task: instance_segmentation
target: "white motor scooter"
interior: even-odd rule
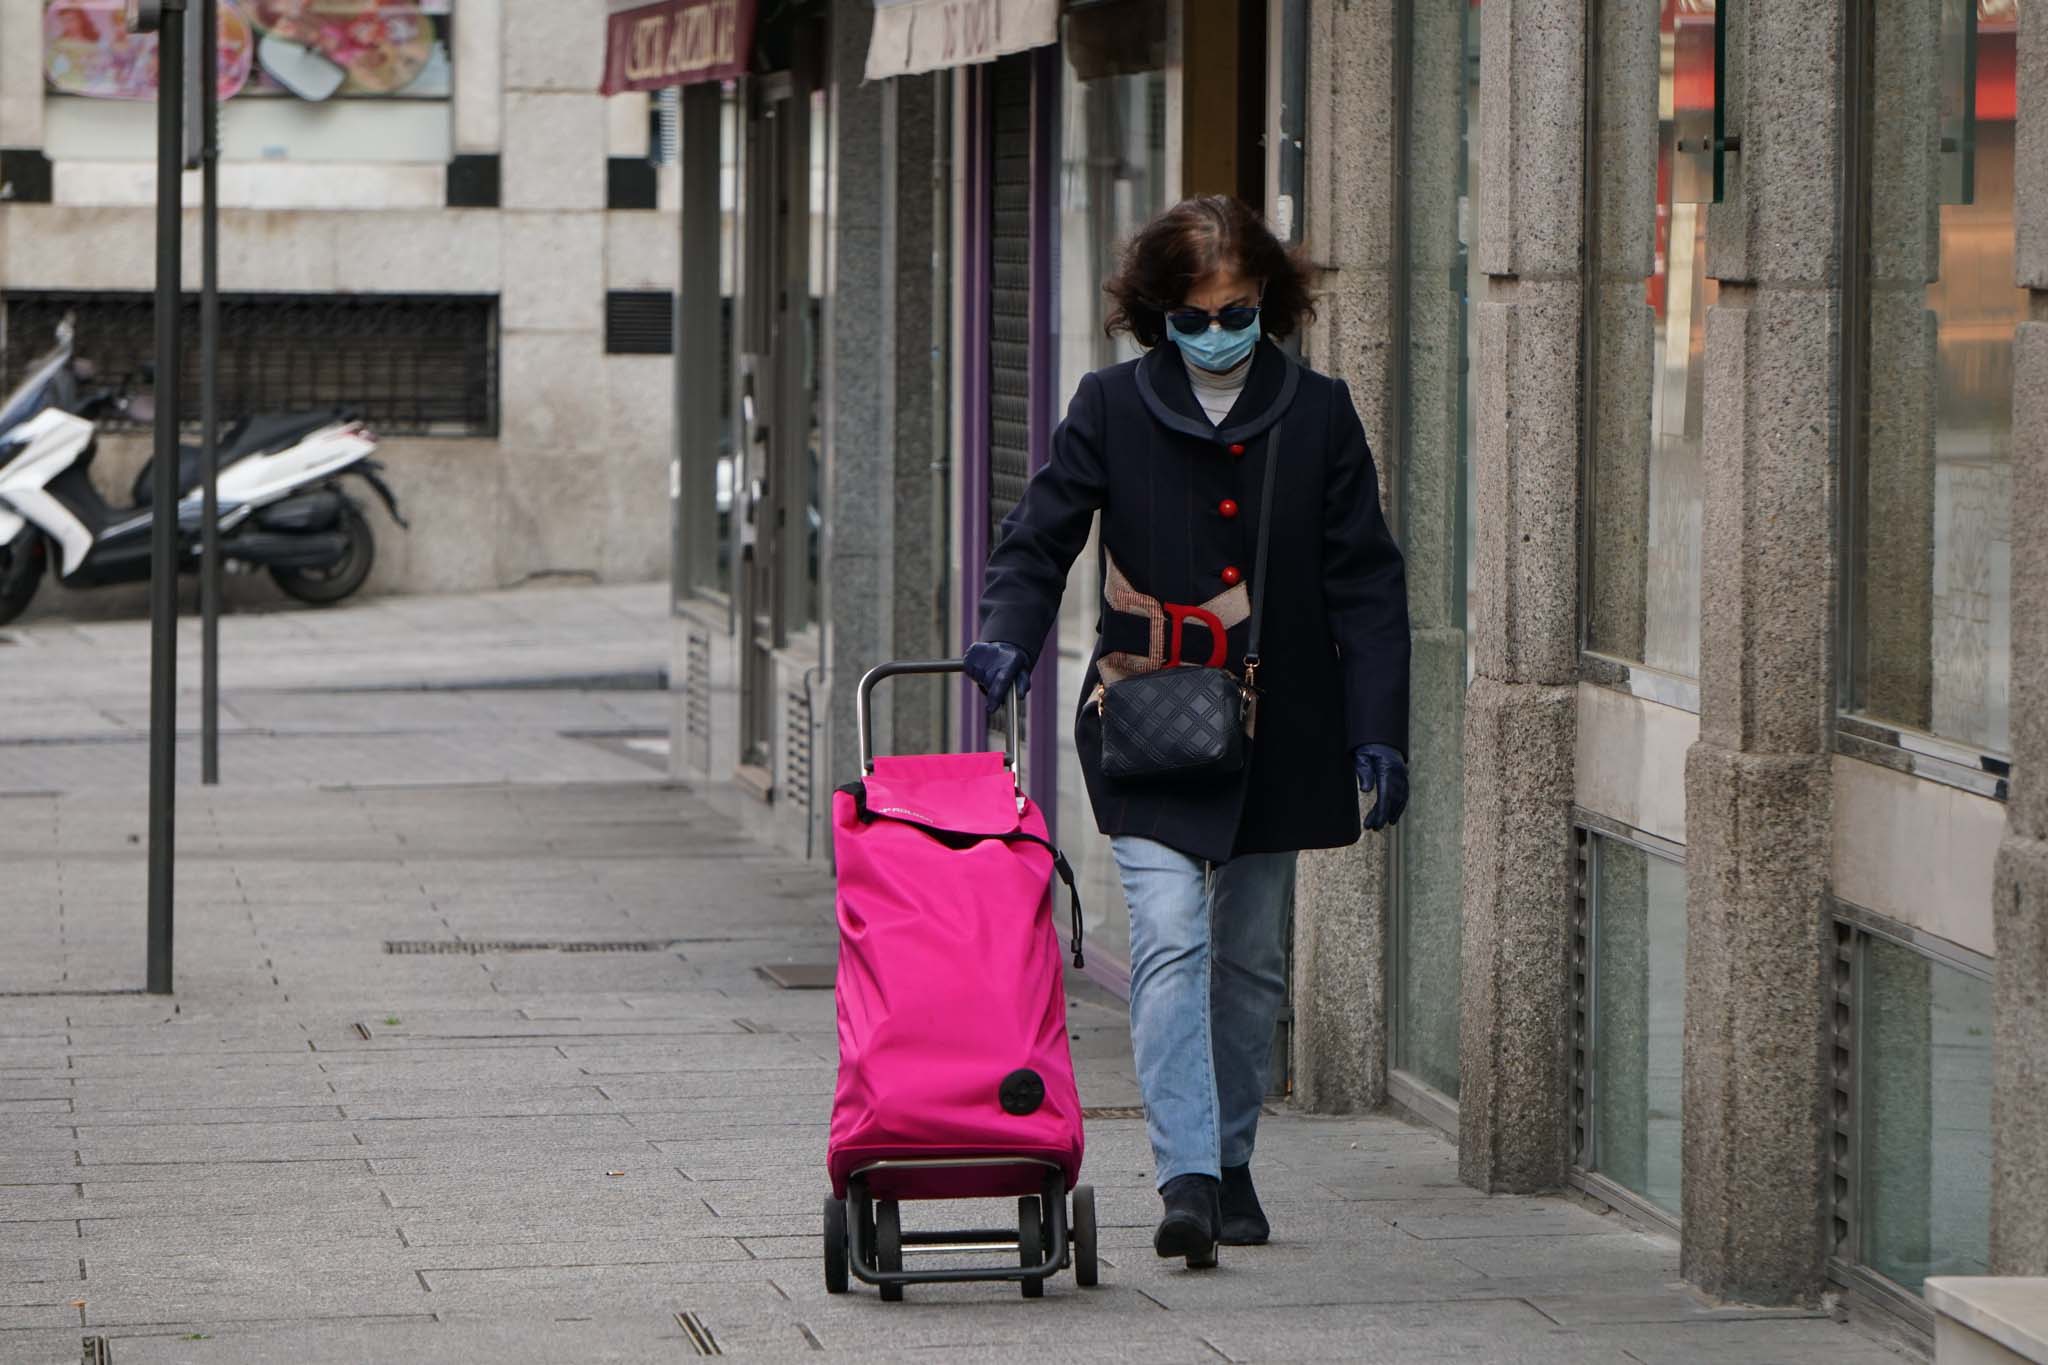
[[[146,403],[108,390],[87,391],[90,369],[73,361],[71,325],[59,327],[57,348],[38,362],[0,411],[0,625],[28,607],[55,546],[59,579],[69,588],[148,580],[155,472],[154,459],[144,466],[133,485],[131,506],[109,507],[88,476],[98,443],[93,413],[111,409],[146,418]],[[265,568],[285,593],[313,605],[336,603],[360,589],[375,562],[375,538],[362,508],[337,485],[343,475],[359,476],[377,493],[401,528],[406,524],[374,458],[377,438],[361,423],[340,412],[249,416],[229,426],[220,434],[218,492],[221,550],[229,569]],[[178,561],[181,572],[196,569],[200,555],[199,449],[182,445],[179,456]]]

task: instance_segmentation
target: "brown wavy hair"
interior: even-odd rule
[[[1249,279],[1263,282],[1260,325],[1265,335],[1284,339],[1315,318],[1316,299],[1309,285],[1309,267],[1299,251],[1284,246],[1249,205],[1234,197],[1215,195],[1186,199],[1154,218],[1125,244],[1117,271],[1103,285],[1112,305],[1104,325],[1109,336],[1125,332],[1146,348],[1159,345],[1166,337],[1165,314],[1183,303],[1190,289],[1227,262]]]

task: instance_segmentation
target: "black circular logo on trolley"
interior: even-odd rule
[[[1043,1102],[1045,1094],[1044,1082],[1037,1072],[1028,1068],[1020,1068],[1006,1076],[1001,1083],[999,1093],[1001,1107],[1009,1114],[1023,1116],[1035,1112]]]

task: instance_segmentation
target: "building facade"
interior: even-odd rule
[[[1577,1189],[1679,1234],[1686,1278],[1729,1300],[1801,1304],[1833,1292],[1924,1337],[1928,1274],[2048,1272],[2047,798],[2028,773],[2048,760],[2048,551],[2023,529],[2048,509],[2048,21],[2033,0],[1124,0],[1067,4],[1031,47],[944,70],[870,80],[869,35],[917,7],[841,0],[809,10],[815,61],[791,88],[757,75],[700,101],[758,123],[762,88],[800,93],[823,251],[784,255],[813,285],[807,395],[767,400],[816,434],[737,478],[685,449],[677,603],[678,773],[746,779],[737,803],[773,836],[827,857],[821,794],[856,770],[852,685],[880,658],[955,655],[970,641],[980,564],[1080,374],[1124,355],[1101,331],[1101,281],[1123,236],[1184,193],[1239,192],[1312,256],[1324,296],[1304,357],[1349,381],[1380,462],[1385,502],[1408,555],[1414,628],[1413,804],[1395,836],[1305,858],[1296,910],[1288,1079],[1296,1103],[1328,1111],[1392,1104],[1457,1136],[1464,1179],[1483,1190]],[[1030,692],[1027,777],[1081,873],[1104,980],[1117,987],[1125,920],[1065,739],[1097,608],[1085,553]],[[929,686],[878,703],[880,750],[979,743],[974,697]],[[785,565],[784,623],[720,585],[762,558]],[[716,380],[760,416],[759,361],[743,355]],[[740,227],[732,279],[778,239]],[[742,168],[726,203],[752,213],[762,172]],[[733,486],[754,525],[711,528]],[[753,133],[725,140],[727,162],[764,156]]]
[[[353,403],[377,425],[412,531],[383,527],[378,587],[459,590],[559,574],[672,579],[673,769],[784,846],[829,857],[826,793],[858,770],[855,684],[880,659],[957,656],[971,639],[985,555],[1083,374],[1130,354],[1104,333],[1101,282],[1130,231],[1184,194],[1240,194],[1311,257],[1323,296],[1302,356],[1351,385],[1409,565],[1414,633],[1413,804],[1397,832],[1303,859],[1281,1073],[1295,1103],[1326,1111],[1392,1105],[1457,1137],[1463,1178],[1489,1192],[1572,1188],[1678,1233],[1686,1278],[1727,1300],[1805,1304],[1833,1292],[1924,1335],[1926,1276],[2048,1270],[2048,762],[2048,488],[2048,0],[665,0],[654,12],[709,8],[735,26],[734,64],[607,96],[606,23],[634,0],[420,0],[420,36],[312,68],[257,69],[258,4],[238,0],[240,68],[222,119],[228,409]],[[110,373],[139,371],[152,277],[150,108],[79,0],[0,6],[0,360],[18,367],[66,313]],[[1084,551],[1022,717],[1025,778],[1080,873],[1099,979],[1124,990],[1127,919],[1067,739],[1100,591]],[[972,689],[923,681],[879,693],[872,740],[885,753],[982,743]],[[111,435],[102,484],[124,489],[146,439]]]
[[[277,6],[223,0],[221,148],[222,416],[349,404],[369,420],[412,530],[394,528],[370,498],[380,552],[371,591],[453,591],[510,585],[555,574],[627,582],[661,577],[670,556],[665,487],[672,443],[671,324],[678,258],[675,171],[664,160],[662,107],[646,93],[601,96],[603,5],[595,0],[424,0],[377,44],[337,41],[280,78],[253,55]],[[5,364],[10,379],[45,346],[59,316],[77,314],[79,352],[111,376],[135,380],[153,345],[154,57],[136,64],[116,6],[69,0],[25,0],[0,11],[0,285],[7,314]],[[147,432],[111,432],[103,442],[95,478],[117,505],[147,452]],[[198,175],[186,177],[185,287],[199,285]],[[46,583],[37,610],[68,612],[82,603]],[[234,578],[230,600],[265,596],[267,579]],[[196,422],[196,361],[187,357],[187,388]]]

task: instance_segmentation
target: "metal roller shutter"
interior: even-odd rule
[[[1001,522],[1021,497],[1030,474],[1029,415],[1031,60],[1019,53],[995,61],[991,77],[992,151],[992,296],[990,310],[990,453],[989,510],[992,546],[999,537]]]

